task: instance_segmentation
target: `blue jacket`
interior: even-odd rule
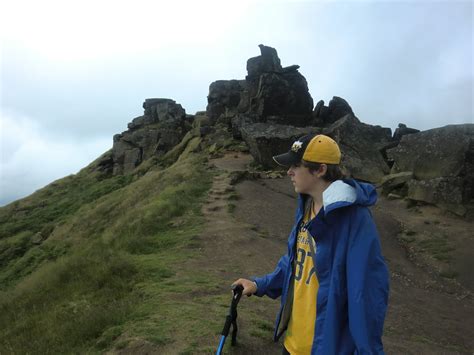
[[[315,331],[311,354],[384,354],[381,338],[388,300],[389,286],[389,274],[381,250],[378,234],[370,210],[366,207],[374,204],[377,199],[377,193],[372,185],[350,179],[333,182],[323,193],[323,206],[317,216],[307,227],[310,234],[316,239],[316,273],[319,283]],[[292,289],[289,284],[293,281],[293,262],[295,258],[296,239],[299,227],[302,222],[307,195],[299,195],[295,224],[288,238],[288,253],[282,256],[273,272],[262,277],[253,278],[257,284],[257,296],[267,295],[272,298],[281,297],[281,307],[276,322],[274,339],[276,342],[288,325],[281,323],[285,305],[288,311],[287,298]]]

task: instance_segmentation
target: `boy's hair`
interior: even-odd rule
[[[325,174],[322,178],[327,181],[329,182],[333,182],[344,178],[344,174],[341,170],[340,165],[330,164],[324,164],[327,166],[327,170]],[[301,164],[309,169],[310,173],[313,173],[319,170],[321,163],[310,162],[303,160],[302,159]]]

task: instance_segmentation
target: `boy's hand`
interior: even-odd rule
[[[241,279],[236,280],[232,285],[232,286],[237,285],[242,285],[243,289],[242,295],[245,295],[250,296],[255,293],[257,292],[257,284],[253,281],[246,279],[241,278]]]

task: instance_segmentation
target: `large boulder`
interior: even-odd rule
[[[260,44],[259,47],[262,55],[248,59],[247,64],[248,79],[254,78],[258,78],[262,73],[281,72],[283,69],[279,58],[277,52],[274,48]]]
[[[190,121],[193,116],[187,116],[181,105],[172,100],[159,98],[160,99],[146,99],[143,105],[144,109],[144,115],[135,118],[128,125],[128,130],[114,136],[112,152],[113,168],[113,174],[121,174],[130,172],[147,159],[154,156],[161,156],[179,143],[186,133],[191,127]]]
[[[384,194],[389,194],[395,190],[403,188],[406,184],[408,182],[412,179],[414,173],[410,172],[402,172],[394,174],[390,174],[383,177],[380,182],[380,186]],[[399,193],[401,191],[395,191]]]
[[[249,123],[247,122],[241,126],[241,134],[243,139],[247,144],[254,160],[266,168],[275,168],[276,164],[271,157],[287,152],[296,139],[304,135],[312,133],[319,133],[319,129],[312,127],[306,127],[304,128],[285,125],[261,123]]]
[[[474,202],[474,124],[464,124],[462,125],[450,125],[417,133],[402,136],[399,145],[392,149],[387,150],[388,157],[394,161],[392,172],[407,171],[412,171],[414,180],[409,183],[408,195],[411,199],[435,204],[446,207],[456,213],[464,209],[452,207],[460,204],[469,205]]]
[[[232,116],[237,112],[237,109],[241,100],[241,94],[246,87],[246,83],[245,80],[219,80],[212,83],[209,88],[208,103],[206,110],[207,115],[213,124],[218,120],[221,115]]]
[[[407,127],[405,124],[399,122],[398,127],[395,131],[392,139],[393,141],[400,142],[401,138],[405,135],[417,133],[421,132],[420,131],[420,130],[412,128]]]
[[[412,134],[420,132],[419,130],[407,127],[405,124],[399,122],[398,127],[395,131],[391,141],[386,144],[381,150],[383,156],[390,168],[392,168],[394,164],[394,163],[393,159],[387,156],[387,150],[394,148],[398,145],[401,139],[404,135]]]
[[[385,174],[389,173],[389,168],[382,156],[380,150],[385,144],[391,140],[391,129],[378,126],[374,126],[362,123],[352,114],[348,114],[328,127],[323,129],[322,133],[328,135],[339,143],[342,153],[342,166],[349,172],[352,177],[369,182],[376,183],[380,181]]]
[[[282,116],[287,117],[288,124],[299,126],[305,126],[310,124],[313,101],[309,93],[306,80],[297,70],[281,73],[262,73],[258,85],[258,89],[255,96],[250,98],[250,107],[249,111],[257,114],[263,118],[270,116]]]
[[[465,170],[468,163],[466,156],[474,138],[474,124],[465,124],[463,125],[450,125],[413,134],[403,136],[398,146],[387,151],[387,155],[394,160],[393,172],[404,171],[413,171],[415,178],[419,180],[428,179],[446,176],[458,176]]]
[[[320,127],[323,127],[331,124],[343,117],[350,114],[356,118],[351,107],[346,100],[340,97],[334,96],[330,101],[328,106],[325,106],[323,100],[318,101],[313,112],[313,118],[312,125]]]
[[[227,119],[227,124],[237,113],[244,114],[256,114],[259,118],[259,122],[266,122],[267,117],[284,117],[287,124],[298,126],[306,126],[310,125],[312,118],[313,101],[309,92],[306,80],[298,71],[299,66],[295,65],[287,67],[282,67],[275,49],[264,45],[260,45],[261,55],[247,60],[247,70],[248,74],[244,80],[221,80],[211,83],[209,90],[207,110],[207,116],[214,122]]]
[[[422,180],[411,180],[407,183],[408,189],[406,197],[413,200],[436,205],[444,209],[461,216],[464,216],[467,210],[463,201],[464,180],[460,177],[439,177],[437,178]]]
[[[308,89],[307,81],[298,71],[299,66],[295,65],[283,68],[280,63],[276,49],[263,45],[259,45],[261,53],[258,57],[250,58],[247,63],[247,68],[248,74],[246,78],[247,87],[240,103],[241,112],[247,112],[254,113],[263,118],[270,116],[283,116],[288,118],[288,124],[299,126],[309,125],[311,118],[311,114],[313,107],[313,101]],[[247,111],[243,111],[246,107]]]
[[[173,124],[175,124],[177,120],[179,125],[186,117],[185,111],[181,105],[176,103],[174,100],[162,98],[156,98],[152,99],[146,99],[143,105],[144,111],[144,115],[147,119],[147,123],[170,122]]]

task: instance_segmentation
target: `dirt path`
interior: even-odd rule
[[[414,249],[400,241],[400,235],[408,230],[409,234],[458,233],[452,244],[463,242],[465,247],[454,253],[452,264],[457,265],[459,259],[472,261],[465,254],[472,255],[472,236],[469,240],[472,224],[463,224],[443,214],[436,214],[431,210],[414,213],[406,208],[400,201],[388,201],[382,198],[373,211],[379,230],[384,253],[391,271],[391,284],[390,303],[385,326],[384,344],[388,354],[441,354],[472,353],[474,349],[473,333],[474,306],[468,283],[463,284],[440,277],[435,262],[429,262],[430,258],[423,254],[417,254]],[[215,179],[208,201],[203,211],[208,223],[205,234],[204,247],[204,261],[200,266],[220,278],[225,286],[239,277],[263,274],[272,271],[278,259],[286,250],[286,237],[291,227],[296,199],[290,185],[286,179],[266,179],[246,180],[233,187],[229,176],[232,171],[245,170],[251,158],[241,154],[230,154],[211,162],[222,172]],[[249,326],[247,316],[251,314],[257,315],[266,323],[273,323],[280,301],[254,297],[242,300],[239,306],[239,317],[241,346],[234,350],[233,354],[280,354],[281,345],[272,343],[268,331],[268,339],[248,333]],[[459,279],[472,279],[464,273],[468,268],[464,263]]]
[[[372,211],[380,233],[383,251],[391,273],[390,299],[383,340],[387,354],[472,354],[474,349],[472,281],[470,274],[474,242],[472,236],[473,224],[446,215],[431,207],[407,209],[403,201],[391,201],[381,198]],[[200,257],[189,261],[186,267],[195,268],[219,285],[217,289],[202,295],[202,300],[217,295],[229,295],[224,303],[228,305],[230,301],[230,284],[238,278],[264,274],[272,271],[280,256],[287,251],[287,235],[292,227],[296,197],[286,178],[268,178],[246,179],[234,185],[235,172],[247,171],[252,158],[248,155],[240,153],[230,153],[221,158],[210,160],[211,168],[217,172],[206,203],[203,207],[202,212],[207,222],[204,232],[199,237]],[[238,347],[226,348],[227,354],[281,354],[281,344],[275,344],[272,340],[274,320],[279,307],[279,300],[272,300],[266,297],[243,298],[239,305],[239,324]],[[203,307],[202,324],[223,324],[228,306],[220,305],[220,309],[214,304]],[[208,330],[205,335],[195,337],[195,349],[215,349],[221,337],[217,334],[210,339]],[[177,342],[158,350],[159,354],[196,353],[187,351],[185,342]],[[447,267],[456,269],[457,279],[447,279],[439,275]],[[212,350],[202,350],[197,353],[212,353]],[[437,252],[438,261],[429,252]]]

